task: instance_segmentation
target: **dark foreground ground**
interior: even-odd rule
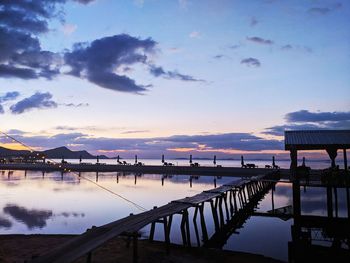
[[[281,262],[276,260],[259,255],[237,252],[198,248],[187,249],[181,246],[175,245],[171,245],[169,255],[166,254],[164,243],[158,242],[150,242],[146,240],[142,240],[138,242],[139,260],[140,263],[152,263],[156,262],[167,263],[199,263],[216,262],[220,263],[233,262],[237,263],[244,262]],[[24,262],[33,256],[41,254],[65,242],[74,237],[69,235],[2,235],[0,238],[0,262]],[[113,262],[132,262],[132,256],[133,250],[131,244],[129,248],[126,245],[128,240],[121,238],[115,238],[98,249],[93,254],[93,262],[102,262],[106,263]],[[86,262],[86,258],[82,258],[77,262]]]

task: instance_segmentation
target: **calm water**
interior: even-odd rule
[[[31,234],[35,233],[46,234],[80,234],[93,225],[99,226],[140,211],[136,207],[117,196],[111,194],[93,184],[72,174],[65,174],[62,178],[60,173],[56,172],[44,173],[40,172],[8,171],[0,171],[0,234]],[[113,173],[100,173],[97,179],[95,173],[83,173],[84,177],[96,181],[100,184],[145,208],[150,210],[154,205],[161,206],[173,200],[194,195],[202,191],[214,188],[214,178],[217,186],[240,178],[216,178],[212,176],[201,176],[197,179],[192,179],[192,188],[189,181],[190,176],[181,175],[164,178],[162,186],[162,175],[147,174],[135,176],[134,174],[124,175]],[[246,222],[244,226],[226,240],[225,249],[256,253],[261,254],[286,261],[288,254],[287,242],[291,240],[291,227],[293,219],[286,220],[256,216],[252,216]],[[325,188],[301,188],[302,211],[304,214],[321,215],[327,215]],[[275,188],[272,199],[272,190],[266,195],[257,208],[257,212],[265,212],[272,209],[272,204],[276,208],[292,205],[292,188],[290,183],[278,183]],[[171,242],[176,243],[181,243],[180,228],[180,216],[175,216],[172,227]],[[338,210],[339,216],[345,216],[347,212],[346,197],[345,190],[338,189]],[[205,211],[209,235],[214,233],[213,221],[209,207],[205,207]],[[163,240],[161,225],[156,228],[156,239]],[[196,245],[195,233],[191,223],[191,242]],[[142,230],[142,236],[148,237],[149,227]],[[191,219],[194,211],[190,210]]]

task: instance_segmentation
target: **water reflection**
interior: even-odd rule
[[[12,225],[11,221],[8,220],[8,219],[0,217],[0,228],[10,228]]]
[[[99,226],[140,211],[123,200],[119,199],[84,179],[87,178],[148,209],[166,204],[171,201],[193,195],[229,182],[236,178],[210,176],[164,175],[124,173],[85,173],[77,174],[54,172],[45,173],[28,171],[2,171],[0,177],[0,233],[5,234],[19,233],[24,234],[40,233],[45,234],[70,234],[81,233],[93,225]],[[282,260],[303,261],[295,255],[305,255],[317,246],[317,251],[322,251],[321,247],[325,247],[327,254],[336,251],[338,262],[344,257],[343,249],[349,250],[349,227],[349,189],[344,187],[337,188],[308,186],[303,181],[298,184],[286,182],[278,182],[265,196],[251,207],[249,211],[241,212],[241,216],[233,218],[219,241],[213,243],[225,249],[256,253]],[[208,239],[216,233],[215,224],[208,203],[204,209]],[[203,244],[203,234],[200,220],[198,220],[198,229],[190,227],[191,245]],[[172,230],[170,242],[182,244],[181,233]],[[154,239],[164,240],[162,228],[157,227]],[[174,215],[173,224],[181,225],[181,217]],[[148,238],[150,229],[146,227],[142,232],[143,237]],[[190,217],[194,217],[194,208],[188,212]],[[331,252],[326,250],[330,248],[336,248]]]
[[[19,221],[24,223],[29,229],[32,229],[38,227],[38,228],[42,228],[46,226],[46,221],[52,217],[54,213],[50,210],[34,210],[36,209],[31,210],[12,204],[8,204],[3,208],[3,212],[11,216],[15,219]]]

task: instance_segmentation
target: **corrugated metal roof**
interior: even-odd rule
[[[307,149],[309,145],[311,150],[316,146],[324,146],[325,149],[328,146],[342,146],[346,148],[350,146],[350,130],[302,130],[304,131],[298,130],[300,131],[285,131],[285,148],[287,149],[292,146],[296,146],[298,148],[302,148]]]

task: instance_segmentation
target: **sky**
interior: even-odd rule
[[[164,153],[170,157],[185,157],[191,154],[200,157],[216,156],[226,158],[242,154],[258,156],[284,153],[283,136],[284,130],[307,129],[350,129],[350,1],[316,0],[293,1],[271,0],[242,1],[236,0],[88,0],[0,0],[0,109],[1,131],[9,134],[38,150],[66,146],[73,150],[85,149],[94,154],[131,157],[136,153],[143,157],[158,157]],[[0,135],[0,146],[15,148],[21,147]]]

